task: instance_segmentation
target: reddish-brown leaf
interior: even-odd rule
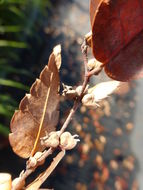
[[[91,0],[90,3],[90,21],[92,26],[94,19],[94,18],[96,11],[97,9],[98,11],[98,7],[100,3],[101,2],[103,1],[101,0]]]
[[[58,121],[59,117],[59,113],[58,109],[59,105],[59,96],[58,92],[59,88],[59,74],[58,69],[60,66],[61,57],[61,52],[60,45],[53,49],[53,53],[50,56],[48,64],[42,71],[40,75],[40,78],[35,81],[30,90],[30,94],[26,94],[26,95],[21,101],[19,106],[19,110],[15,112],[11,121],[10,127],[12,132],[9,136],[10,143],[15,153],[24,158],[29,157],[32,153],[32,155],[37,151],[41,151],[45,148],[40,144],[39,138],[45,135],[45,131],[49,132],[54,131]]]
[[[94,17],[93,16],[94,9],[92,7],[91,16],[93,18],[92,31],[92,47],[93,53],[96,59],[101,62],[105,63],[105,71],[108,76],[116,80],[123,81],[127,81],[131,79],[135,79],[143,76],[143,0],[102,0],[97,10]],[[94,5],[95,0],[91,0],[91,6]]]

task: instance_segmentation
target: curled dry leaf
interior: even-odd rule
[[[83,97],[82,102],[85,106],[92,107],[98,106],[98,104],[97,103],[103,99],[107,97],[108,97],[108,95],[112,94],[116,89],[117,91],[117,89],[121,83],[118,81],[110,81],[106,82],[100,83],[91,88],[88,89],[88,94],[87,94]]]
[[[115,80],[123,81],[127,81],[131,79],[136,79],[143,76],[143,0],[102,0],[99,5],[96,12],[96,0],[90,0],[90,14],[92,29],[92,48],[93,54],[96,59],[104,64],[105,71],[109,77]]]
[[[26,94],[26,96],[21,101],[19,106],[19,110],[15,112],[12,118],[10,126],[11,128],[11,132],[9,136],[10,143],[15,153],[24,158],[31,156],[37,151],[41,151],[45,148],[40,142],[39,138],[45,135],[45,131],[49,133],[55,130],[59,117],[59,113],[58,109],[59,105],[59,93],[58,95],[60,81],[59,77],[59,73],[58,69],[60,68],[61,62],[61,49],[60,44],[54,48],[53,52],[50,56],[48,64],[42,71],[40,75],[40,78],[35,81],[30,90],[30,94]]]

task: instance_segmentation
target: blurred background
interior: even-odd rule
[[[13,178],[17,177],[21,171],[25,168],[25,161],[13,153],[8,141],[9,127],[11,118],[20,101],[29,90],[30,87],[48,61],[48,58],[54,46],[60,43],[62,46],[62,67],[60,73],[62,82],[69,85],[75,86],[82,83],[83,77],[82,55],[80,48],[84,35],[90,31],[89,10],[89,0],[28,0],[0,0],[0,172],[7,172],[11,173]],[[142,126],[143,120],[142,116],[143,112],[142,100],[143,94],[143,79],[126,85],[116,94],[103,101],[100,108],[93,110],[88,109],[82,106],[78,111],[68,129],[74,133],[79,134],[81,141],[74,150],[67,152],[66,156],[43,186],[44,187],[53,188],[59,190],[73,189],[78,190],[132,190],[143,189],[143,152],[142,148],[143,142],[143,130]],[[68,101],[62,105],[59,126],[61,126],[67,116],[72,105],[72,103]],[[93,78],[90,85],[109,80],[103,72],[98,78]],[[35,175],[38,175],[43,168],[37,171]],[[32,176],[28,180],[32,180]]]

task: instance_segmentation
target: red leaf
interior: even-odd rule
[[[91,0],[90,3],[90,18],[91,26],[94,20],[94,18],[97,8],[98,10],[97,6],[98,7],[100,2],[102,2],[102,0]]]
[[[116,80],[123,81],[127,81],[131,79],[135,79],[143,76],[143,69],[142,71],[143,65],[143,0],[103,0],[98,8],[94,16],[92,27],[92,47],[93,53],[96,59],[101,62],[105,63],[105,71],[108,76]],[[92,7],[90,14],[92,18],[95,11]],[[91,6],[95,4],[96,0],[91,0]]]

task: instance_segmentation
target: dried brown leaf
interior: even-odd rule
[[[42,71],[40,75],[40,78],[35,81],[30,90],[30,94],[26,94],[26,95],[21,101],[19,106],[19,110],[15,112],[12,118],[10,126],[11,128],[11,132],[9,136],[10,143],[15,153],[24,158],[29,157],[32,153],[32,155],[37,151],[41,151],[45,148],[40,143],[39,138],[45,135],[45,131],[49,132],[54,131],[58,121],[59,117],[59,113],[58,109],[59,105],[59,93],[58,95],[59,87],[60,82],[58,69],[60,68],[61,62],[61,50],[60,46],[56,46],[53,51],[53,52],[50,56],[48,64]]]

